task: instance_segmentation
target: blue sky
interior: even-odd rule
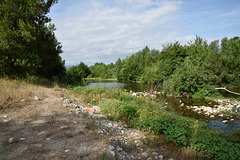
[[[164,44],[171,43],[178,41],[182,44],[186,44],[189,41],[194,39],[196,35],[200,36],[210,42],[213,40],[220,39],[224,37],[229,37],[240,36],[240,0],[66,0],[59,0],[58,4],[55,4],[51,9],[50,16],[57,29],[55,32],[58,41],[62,43],[64,53],[61,54],[67,66],[79,64],[81,61],[90,66],[97,62],[102,62],[106,64],[113,63],[119,58],[124,58],[142,49],[147,45],[152,49],[161,49]]]

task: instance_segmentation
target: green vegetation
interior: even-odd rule
[[[158,135],[163,134],[166,136],[166,140],[173,142],[177,145],[188,148],[199,153],[203,153],[204,156],[209,159],[235,159],[239,158],[240,154],[240,150],[239,137],[230,137],[217,132],[216,130],[208,128],[206,124],[197,120],[180,116],[166,111],[163,106],[155,102],[150,99],[140,98],[134,98],[131,94],[117,90],[112,89],[108,90],[101,88],[94,88],[77,87],[70,89],[71,93],[80,98],[87,103],[92,103],[92,104],[101,106],[102,111],[109,119],[114,120],[122,120],[126,122],[129,126],[145,131],[150,131],[154,134]]]
[[[189,96],[192,96],[198,98],[208,97],[216,94],[215,86],[240,87],[240,37],[235,37],[230,39],[222,38],[220,46],[218,39],[209,44],[203,39],[197,36],[195,40],[191,41],[188,45],[181,45],[177,42],[164,46],[161,52],[157,50],[150,50],[147,46],[142,50],[135,53],[123,60],[119,59],[113,64],[106,65],[102,63],[90,67],[92,72],[91,77],[112,78],[116,78],[121,81],[140,81],[146,83],[152,83],[161,84],[163,90],[168,93],[179,94],[179,92],[187,92]]]
[[[68,69],[66,73],[66,79],[68,84],[77,85],[82,83],[83,79],[83,78],[87,78],[87,76],[91,74],[91,72],[87,65],[85,65],[82,61],[79,65],[73,66]]]
[[[25,78],[33,76],[41,77],[56,81],[64,80],[66,70],[64,66],[64,61],[61,60],[60,53],[62,52],[60,43],[57,40],[54,33],[55,28],[53,24],[51,24],[51,19],[46,15],[50,12],[50,7],[58,1],[56,0],[46,0],[48,1],[40,0],[23,0],[19,1],[13,0],[2,0],[0,3],[0,72],[0,77],[17,78]]]

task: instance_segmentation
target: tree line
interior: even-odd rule
[[[186,92],[191,95],[192,93],[196,96],[207,96],[214,92],[214,87],[219,86],[240,87],[240,37],[229,38],[223,38],[220,43],[218,39],[208,44],[206,40],[197,36],[194,40],[190,41],[187,45],[182,45],[178,42],[172,43],[165,45],[161,51],[153,49],[151,50],[147,47],[121,60],[120,58],[113,64],[106,65],[102,63],[97,63],[90,67],[91,73],[90,77],[101,78],[116,78],[120,81],[131,82],[139,81],[145,83],[161,84],[163,90],[169,93],[173,93],[177,94],[180,92]]]

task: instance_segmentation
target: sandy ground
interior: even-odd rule
[[[22,107],[19,107],[13,110],[5,111],[4,113],[0,111],[0,160],[15,160],[50,159],[52,160],[57,159],[66,159],[70,160],[81,159],[112,159],[112,158],[108,151],[107,139],[98,134],[96,130],[89,120],[83,115],[72,113],[70,108],[64,107],[61,98],[63,96],[64,91],[59,89],[42,89],[40,90],[32,91],[31,95],[25,99],[22,100]]]

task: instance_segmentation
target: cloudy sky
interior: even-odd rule
[[[186,44],[189,41],[194,39],[197,35],[209,41],[226,37],[240,36],[240,0],[59,0],[58,4],[55,4],[51,9],[50,16],[57,29],[55,32],[58,40],[62,43],[64,53],[61,54],[67,66],[79,64],[81,61],[90,66],[97,62],[102,62],[106,64],[113,63],[119,58],[124,58],[142,49],[147,45],[151,49],[155,48],[160,50],[164,44],[170,43],[178,41],[182,44]]]

